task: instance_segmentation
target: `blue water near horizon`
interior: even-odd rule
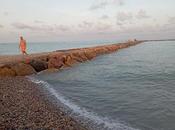
[[[45,88],[48,88],[49,92],[66,105],[81,117],[89,118],[94,123],[92,128],[95,130],[97,129],[104,130],[133,130],[137,129],[142,130],[175,130],[175,53],[175,42],[169,42],[149,42],[140,44],[111,54],[100,56],[89,62],[86,62],[56,73],[38,75],[34,77],[42,82]],[[86,123],[92,125],[89,121]]]
[[[63,42],[59,41],[61,42],[27,42],[27,53],[29,54],[33,53],[48,52],[59,50],[66,49],[80,48],[84,47],[88,47],[100,45],[103,45],[115,43],[124,42],[124,40],[95,40],[91,41],[77,41]],[[19,45],[19,43],[0,43],[0,55],[7,55],[20,54]]]

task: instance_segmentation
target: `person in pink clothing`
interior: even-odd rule
[[[19,47],[23,55],[26,54],[27,54],[26,51],[26,39],[25,41],[21,35],[20,40],[20,42]]]

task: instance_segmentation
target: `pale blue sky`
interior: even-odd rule
[[[28,41],[73,41],[77,40],[81,41],[86,40],[96,40],[100,39],[113,40],[134,38],[143,39],[153,39],[170,38],[174,38],[175,32],[175,0],[63,0],[5,0],[0,0],[0,42],[14,42],[18,41],[19,35],[23,35]]]

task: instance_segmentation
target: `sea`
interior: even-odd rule
[[[79,121],[93,130],[175,130],[175,41],[158,41],[154,42],[147,42],[134,46],[109,54],[99,56],[90,61],[78,64],[70,68],[67,68],[58,72],[45,74],[40,74],[28,77],[31,80],[36,83],[41,84],[42,88],[51,96],[55,103],[62,103],[66,111],[78,121]],[[83,47],[100,45],[109,43],[104,42],[84,43],[75,43],[52,43],[49,45],[45,43],[39,43],[35,45],[31,43],[37,48],[33,48],[31,52],[36,52],[51,51],[57,49],[65,49],[79,47]],[[19,52],[7,44],[0,44],[0,54],[15,54]]]

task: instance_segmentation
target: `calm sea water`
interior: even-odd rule
[[[71,109],[73,113],[81,118],[84,117],[87,124],[90,125],[94,129],[130,130],[138,129],[143,130],[175,130],[175,42],[148,42],[129,48],[118,51],[118,52],[106,55],[100,56],[93,60],[92,61],[83,63],[57,73],[47,74],[34,77],[40,80],[36,81],[43,84],[45,89],[46,87],[50,93]]]

